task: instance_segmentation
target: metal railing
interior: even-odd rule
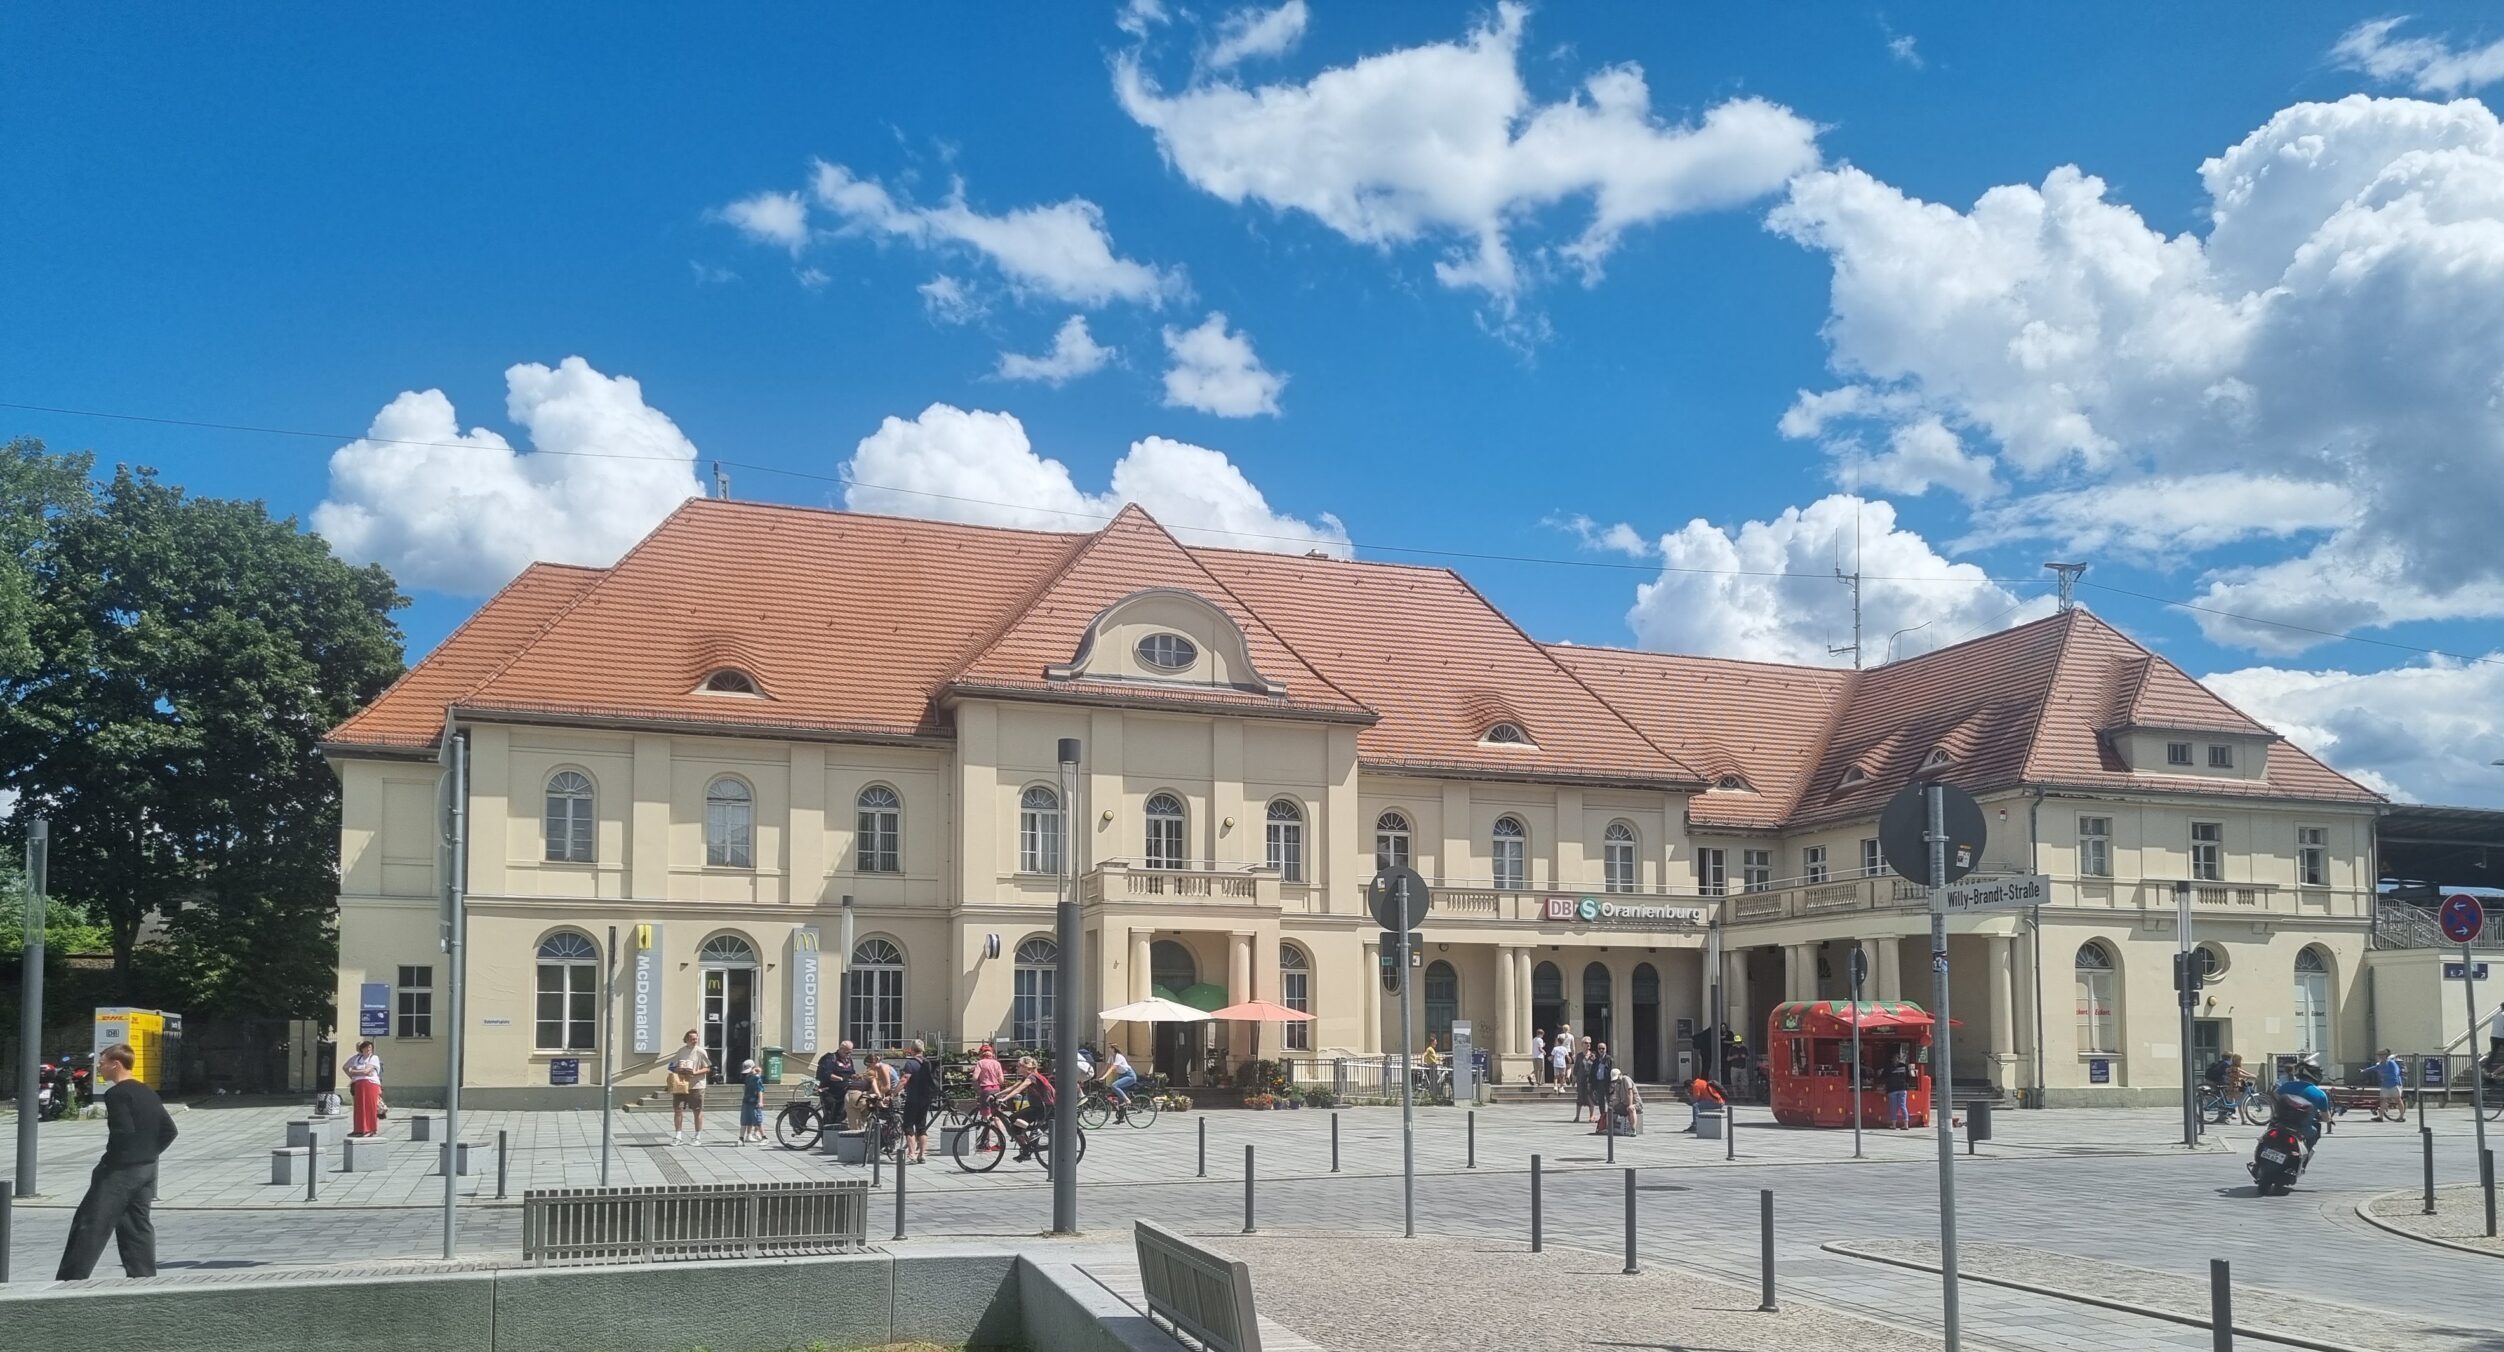
[[[533,1190],[523,1193],[523,1253],[526,1266],[549,1266],[785,1256],[859,1252],[866,1247],[868,1181],[854,1178],[807,1182]]]
[[[2379,898],[2376,902],[2374,940],[2376,947],[2387,949],[2457,949],[2460,945],[2444,936],[2431,908]],[[2472,947],[2482,950],[2504,951],[2504,925],[2490,924]]]

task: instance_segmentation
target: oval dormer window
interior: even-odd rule
[[[1141,662],[1152,669],[1176,673],[1187,669],[1195,662],[1198,652],[1196,645],[1183,635],[1169,632],[1151,633],[1139,641],[1136,651]]]
[[[1500,722],[1493,725],[1487,730],[1484,739],[1487,743],[1527,745],[1530,740],[1518,725],[1508,722]]]
[[[705,692],[715,693],[749,695],[757,695],[761,692],[755,680],[745,672],[726,667],[708,676],[702,687]]]
[[[1717,778],[1712,787],[1719,791],[1748,791],[1748,785],[1742,777],[1734,774],[1727,774]]]

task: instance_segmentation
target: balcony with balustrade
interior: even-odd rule
[[[1280,872],[1265,865],[1239,862],[1181,860],[1170,864],[1117,859],[1104,861],[1078,878],[1078,899],[1083,903],[1145,904],[1171,906],[1256,907],[1275,910],[1283,905]],[[1299,885],[1290,889],[1301,895],[1306,890]]]

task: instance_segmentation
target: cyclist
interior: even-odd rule
[[[1128,1090],[1137,1084],[1138,1076],[1118,1045],[1109,1047],[1110,1062],[1106,1070],[1107,1094],[1113,1099],[1118,1113],[1126,1116],[1130,1101]]]
[[[2212,1070],[2212,1083],[2218,1087],[2215,1123],[2220,1124],[2228,1123],[2244,1090],[2253,1080],[2251,1073],[2245,1069],[2241,1053],[2222,1056]]]
[[[849,1040],[838,1043],[837,1048],[821,1056],[814,1069],[814,1080],[819,1096],[820,1119],[830,1123],[841,1114],[845,1095],[852,1087],[858,1072],[853,1054],[853,1045]]]
[[[1051,1081],[1040,1069],[1038,1061],[1032,1055],[1020,1055],[1017,1064],[1018,1077],[1001,1091],[1002,1101],[1019,1100],[1019,1105],[1009,1118],[1019,1142],[1015,1158],[1020,1161],[1031,1158],[1038,1143],[1035,1133],[1041,1130],[1048,1141],[1050,1115],[1056,1101],[1056,1093]]]

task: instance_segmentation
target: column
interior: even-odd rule
[[[1230,933],[1228,993],[1230,1003],[1240,1003],[1255,999],[1252,988],[1252,952],[1254,934],[1247,932]]]
[[[2031,1090],[2039,1088],[2036,1072],[2035,1059],[2040,1031],[2037,1020],[2036,965],[2039,961],[2041,936],[2039,928],[2030,928],[2028,949],[2012,955],[2011,985],[2014,993],[2017,1062],[2016,1071],[2019,1083]]]
[[[1529,947],[1522,947],[1514,950],[1517,967],[1514,1047],[1526,1054],[1529,1049],[1532,1024],[1532,981],[1535,968],[1535,950]]]
[[[1875,972],[1878,999],[1893,1002],[1903,1000],[1901,965],[1902,939],[1888,935],[1876,941],[1878,961]]]
[[[1734,948],[1725,955],[1727,970],[1724,986],[1726,1012],[1721,1024],[1725,1028],[1739,1031],[1742,1037],[1748,1037],[1751,1004],[1747,966],[1747,948]]]
[[[1381,1049],[1382,1005],[1383,990],[1379,978],[1380,940],[1368,939],[1362,943],[1362,971],[1360,977],[1363,993],[1362,1025],[1356,1046],[1358,1053],[1368,1055],[1378,1054]]]
[[[1804,979],[1803,970],[1807,957],[1807,947],[1797,943],[1783,945],[1785,978],[1783,1000],[1796,1002],[1806,998],[1803,994]]]
[[[1489,1042],[1490,1057],[1508,1056],[1520,1050],[1520,1044],[1515,1041],[1518,1010],[1517,948],[1500,947],[1496,950],[1497,1006],[1498,1015]],[[1503,1083],[1501,1067],[1496,1068],[1496,1081]]]
[[[1152,931],[1145,928],[1134,928],[1129,931],[1130,953],[1128,978],[1129,1002],[1145,1001],[1152,993],[1150,948]]]
[[[2010,1076],[2016,1059],[2014,1035],[2013,937],[2006,935],[1986,935],[1986,972],[1990,1027],[1990,1062],[1993,1082],[2004,1087],[2012,1083]]]

